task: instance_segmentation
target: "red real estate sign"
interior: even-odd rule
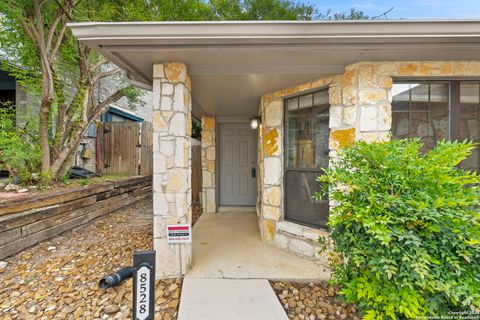
[[[191,230],[191,226],[188,224],[178,224],[174,225],[167,225],[167,242],[171,244],[180,243],[191,243],[192,241]]]

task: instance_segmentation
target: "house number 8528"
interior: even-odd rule
[[[137,319],[142,320],[147,319],[150,313],[149,307],[150,305],[150,270],[146,266],[142,266],[137,272],[137,295],[136,299],[137,305],[136,307],[138,314],[136,315]]]

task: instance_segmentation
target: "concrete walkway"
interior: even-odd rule
[[[193,265],[191,270],[186,274],[186,278],[207,279],[217,279],[221,278],[234,279],[261,279],[307,281],[329,280],[329,272],[318,262],[309,260],[298,256],[261,241],[256,214],[255,212],[237,212],[206,213],[201,216],[193,228]]]
[[[210,319],[233,320],[287,320],[288,318],[286,314],[267,280],[253,280],[205,279],[185,279],[183,283],[180,306],[179,309],[178,320],[203,320]]]
[[[320,263],[300,257],[261,241],[256,213],[241,211],[230,211],[224,212],[203,214],[193,228],[193,267],[186,275],[183,283],[178,320],[199,320],[210,319],[233,320],[288,320],[287,316],[267,279],[276,280],[311,281],[327,280],[330,274]]]

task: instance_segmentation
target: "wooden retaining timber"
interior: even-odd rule
[[[142,176],[113,181],[108,181],[97,185],[58,190],[47,194],[37,195],[31,195],[17,199],[0,202],[0,259],[10,256],[42,241],[89,222],[97,218],[152,196],[151,176]]]

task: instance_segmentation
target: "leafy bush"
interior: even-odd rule
[[[18,176],[25,184],[33,180],[37,180],[41,178],[38,174],[40,163],[40,152],[35,132],[35,127],[27,124],[25,128],[18,128],[16,125],[15,110],[12,106],[6,105],[0,105],[0,166],[9,171],[12,176]]]
[[[456,167],[475,147],[473,143],[440,142],[436,148],[426,153],[420,151],[422,145],[419,140],[396,140],[388,142],[371,144],[359,142],[343,150],[337,162],[317,180],[326,184],[331,199],[337,206],[331,209],[329,221],[335,254],[339,256],[339,263],[334,264],[333,282],[341,286],[341,293],[349,303],[357,303],[362,310],[366,319],[407,319],[446,315],[453,311],[480,311],[480,252],[479,175]]]

